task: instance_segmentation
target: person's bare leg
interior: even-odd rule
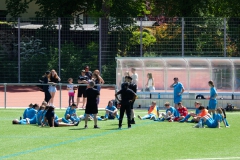
[[[85,117],[85,128],[86,128],[88,120],[89,114],[86,114]]]
[[[78,108],[78,105],[80,101],[80,97],[77,97],[77,104],[76,104]]]
[[[94,114],[94,126],[97,126],[97,114]]]
[[[83,97],[83,103],[82,108],[85,108],[86,99],[87,98]]]

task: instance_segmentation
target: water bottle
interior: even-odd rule
[[[232,93],[232,100],[234,100],[234,95]]]
[[[158,93],[158,99],[160,99],[160,93]]]
[[[152,98],[152,94],[150,92],[150,100]]]

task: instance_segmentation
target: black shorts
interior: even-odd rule
[[[87,97],[86,92],[86,87],[85,89],[83,88],[78,88],[78,97],[82,97],[82,95],[85,99]]]

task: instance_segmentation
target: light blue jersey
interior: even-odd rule
[[[183,85],[181,84],[183,83],[178,82],[177,84],[173,85],[174,91],[174,103],[176,104],[182,101],[182,94],[180,95],[178,94],[182,92],[182,89],[184,89]]]
[[[42,117],[43,119],[43,114],[44,110],[39,110],[37,114],[37,124],[40,125],[41,125]]]
[[[37,120],[36,115],[31,119],[29,119],[29,123],[32,124],[36,124]],[[27,120],[25,119],[23,119],[19,121],[19,124],[26,125],[27,124]]]
[[[73,114],[76,114],[76,109],[71,109],[71,107],[68,107],[66,110],[64,117],[66,118],[68,117],[66,117],[68,113],[71,117]]]
[[[25,109],[23,115],[23,119],[26,119],[27,117],[27,113],[29,109],[33,109],[31,108],[29,108],[29,107]]]
[[[169,110],[174,116],[175,117],[179,117],[179,113],[175,108],[171,106],[169,109],[166,109],[166,114]]]
[[[207,119],[206,124],[209,128],[216,128],[218,125],[219,120],[221,123],[223,119],[222,120],[222,115],[220,114],[215,114],[214,119],[212,118]]]
[[[110,107],[108,106],[105,108],[111,111],[115,111],[116,109],[116,107],[114,106]],[[111,114],[110,112],[109,114]]]
[[[79,117],[76,116],[76,109],[75,108],[73,109],[70,107],[69,106],[66,110],[65,115],[64,116],[66,120],[67,118],[68,113],[71,117],[70,116],[70,120],[73,122],[76,122],[80,120]],[[72,115],[75,114],[74,116]]]
[[[202,113],[200,112],[202,111],[197,108],[195,112],[196,116],[197,115],[200,113]]]
[[[32,119],[36,114],[37,112],[38,111],[32,108],[28,109],[30,110],[27,110],[26,114],[26,118]]]
[[[217,92],[215,88],[216,87],[211,87],[210,90],[210,97],[208,109],[216,109],[217,104],[217,100],[215,96],[217,93]]]

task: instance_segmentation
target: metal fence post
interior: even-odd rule
[[[60,29],[61,25],[61,19],[59,16],[58,21],[58,48],[59,46],[58,50],[59,58],[58,56],[59,59],[59,63],[58,61],[59,65],[58,63],[59,67],[59,72],[58,70],[59,74],[59,77],[61,77],[61,27]]]
[[[4,107],[6,110],[6,89],[7,83],[4,83]]]
[[[227,56],[226,51],[226,18],[224,18],[224,57],[226,57]]]
[[[142,30],[143,32],[142,23],[142,17],[140,20],[140,56],[141,58],[143,53],[142,52]]]
[[[18,17],[18,83],[22,82],[21,81],[20,77],[21,73],[19,72],[21,71],[20,68],[21,67],[20,62],[20,44],[21,46],[20,41],[20,17]]]
[[[98,57],[99,61],[99,70],[101,74],[102,68],[101,60],[102,54],[102,46],[101,35],[102,37],[101,28],[101,24],[102,26],[101,22],[101,18],[99,18],[99,59]]]
[[[61,110],[62,106],[61,108],[62,104],[62,102],[61,104],[62,98],[62,85],[63,84],[59,83],[59,106]]]
[[[182,16],[182,57],[184,57],[184,26],[185,22],[184,24],[184,18]]]

